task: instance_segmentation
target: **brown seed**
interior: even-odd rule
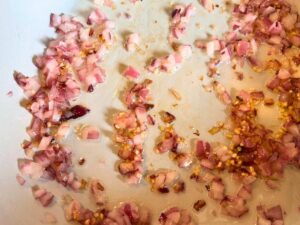
[[[124,15],[126,19],[132,18],[131,17],[131,15],[129,13],[125,12]]]
[[[104,188],[100,182],[97,182],[96,185],[97,185],[97,189],[101,191],[104,191]]]
[[[207,203],[203,200],[199,200],[195,202],[193,206],[193,207],[198,213],[206,204]]]
[[[85,162],[85,160],[82,156],[78,161],[79,166],[80,165],[83,165]]]
[[[159,192],[164,194],[169,193],[169,189],[167,187],[163,187],[158,189]]]
[[[220,132],[224,127],[224,123],[222,122],[217,122],[219,123],[215,126],[209,129],[208,132],[212,135],[214,135]]]
[[[206,190],[209,191],[210,191],[210,185],[205,185]]]
[[[269,106],[275,105],[274,104],[274,100],[270,98],[269,99],[265,99],[264,101],[264,105]]]
[[[155,179],[157,177],[155,176],[157,175],[153,174],[148,177],[151,179]]]
[[[235,72],[236,75],[238,80],[243,80],[244,78],[244,74],[241,72]]]

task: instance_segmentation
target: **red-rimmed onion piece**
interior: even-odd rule
[[[39,200],[41,204],[45,207],[49,206],[52,202],[54,198],[54,196],[50,191],[49,193],[46,189],[38,187],[39,186],[36,186],[32,187],[32,192],[35,199]]]
[[[128,66],[123,72],[123,74],[126,78],[133,79],[137,79],[140,75],[139,71],[137,70],[133,67],[132,66]]]
[[[40,164],[27,159],[19,159],[18,162],[18,167],[21,173],[22,174],[28,176],[33,179],[37,179],[41,177],[43,175],[45,168]]]
[[[178,208],[179,207],[173,207],[166,210],[160,214],[159,221],[161,225],[192,225],[196,224],[192,221],[192,218],[190,214],[189,214],[187,210]]]
[[[246,206],[246,202],[243,198],[239,197],[235,197],[227,196],[221,201],[222,212],[226,215],[231,216],[229,217],[234,217],[238,218],[242,216],[248,212],[249,210]]]

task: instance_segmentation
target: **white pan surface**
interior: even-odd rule
[[[254,198],[250,200],[250,213],[240,219],[231,219],[221,214],[218,204],[208,198],[204,185],[188,181],[190,171],[180,170],[187,184],[186,193],[162,195],[151,192],[149,185],[144,180],[139,186],[131,186],[120,180],[114,166],[118,159],[111,138],[112,128],[110,122],[111,115],[118,110],[124,110],[124,106],[119,98],[119,91],[125,89],[127,81],[120,73],[120,64],[133,65],[142,72],[142,79],[149,78],[154,81],[151,90],[155,107],[152,112],[157,118],[160,110],[171,111],[177,118],[175,128],[186,140],[186,149],[191,150],[193,141],[196,137],[192,128],[200,129],[201,139],[212,141],[223,141],[222,134],[214,136],[209,135],[207,130],[226,117],[223,106],[213,93],[206,92],[201,86],[209,80],[200,81],[199,76],[206,73],[205,61],[209,58],[193,46],[193,56],[173,75],[163,74],[151,75],[144,70],[145,63],[153,54],[172,51],[167,42],[169,22],[167,11],[172,0],[146,0],[133,6],[129,1],[123,0],[126,4],[117,3],[115,11],[106,7],[102,7],[107,16],[116,22],[116,30],[119,41],[105,58],[103,65],[108,75],[105,83],[98,85],[93,94],[83,93],[77,101],[88,106],[92,110],[89,115],[73,122],[74,126],[81,123],[93,123],[101,128],[102,136],[99,142],[91,143],[80,141],[72,133],[65,143],[72,149],[74,165],[81,156],[87,160],[83,167],[75,166],[75,171],[82,177],[95,177],[100,179],[105,185],[111,206],[120,201],[133,200],[144,205],[152,211],[153,225],[158,224],[157,219],[161,211],[171,206],[178,206],[189,210],[199,225],[231,225],[235,224],[254,225],[256,221],[256,205],[263,203],[267,205],[280,204],[287,214],[285,218],[285,225],[295,225],[300,224],[298,207],[300,206],[300,170],[288,169],[284,178],[280,183],[280,190],[272,191],[261,182],[256,182],[253,191]],[[16,86],[12,74],[15,69],[29,76],[35,75],[36,70],[32,63],[32,56],[42,53],[47,38],[54,37],[54,31],[48,27],[50,12],[64,13],[86,18],[90,9],[95,6],[91,2],[82,0],[0,0],[0,52],[0,208],[0,225],[38,225],[45,212],[52,212],[57,216],[59,225],[69,224],[64,219],[61,196],[67,193],[77,198],[86,206],[94,207],[85,194],[70,192],[55,182],[46,182],[42,184],[56,195],[56,204],[45,209],[32,196],[30,187],[34,182],[29,181],[22,187],[17,184],[15,177],[18,172],[16,159],[24,157],[20,144],[27,136],[25,130],[30,121],[30,115],[18,105],[23,96],[22,91]],[[226,30],[228,15],[218,10],[211,14],[207,13],[196,0],[178,0],[184,3],[193,2],[197,9],[197,16],[192,18],[182,43],[192,44],[196,38],[204,38],[207,31],[218,35]],[[146,163],[149,168],[157,169],[162,168],[177,168],[167,155],[158,155],[153,152],[155,138],[159,135],[159,130],[155,127],[150,129],[145,147]],[[242,88],[264,87],[267,78],[253,74],[254,78],[242,83],[237,82],[229,69],[224,66],[220,81],[232,91]],[[142,36],[141,53],[127,54],[122,45],[122,35],[129,31],[138,33]],[[262,110],[260,117],[265,124],[274,129],[277,125],[276,116],[271,110]],[[193,203],[199,199],[205,199],[208,203],[206,208],[198,213],[193,210]],[[175,88],[181,95],[183,99],[179,102],[169,93],[168,88]],[[124,17],[117,18],[118,12],[129,12],[132,16],[131,20]],[[226,183],[230,190],[234,190],[228,176]],[[216,210],[218,216],[214,217],[211,210]],[[14,92],[12,97],[7,96],[8,91]],[[211,24],[216,24],[214,29],[209,28]],[[248,74],[254,73],[248,70]],[[175,102],[179,105],[174,107]]]

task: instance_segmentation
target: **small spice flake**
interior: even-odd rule
[[[213,88],[211,84],[207,84],[209,85],[202,85],[203,89],[207,92],[212,92],[213,90]]]
[[[169,123],[169,124],[175,121],[176,119],[176,117],[172,114],[166,111],[162,111],[160,112],[161,120],[165,123]]]
[[[241,81],[242,80],[244,79],[244,74],[241,72],[235,72],[237,80]]]
[[[176,98],[174,99],[181,100],[182,98],[179,92],[174,89],[175,88],[170,88],[169,90],[171,94]]]
[[[8,91],[7,94],[8,97],[12,97],[13,95],[13,91]]]
[[[212,135],[214,135],[221,131],[224,127],[224,123],[222,122],[218,122],[217,125],[208,130],[208,132]]]
[[[87,187],[88,183],[85,179],[81,179],[80,184],[81,182],[81,187],[80,188],[81,190],[85,190]]]
[[[124,16],[126,19],[130,19],[132,17],[128,12],[124,12]]]

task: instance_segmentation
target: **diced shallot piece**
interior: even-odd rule
[[[199,0],[201,5],[209,12],[212,12],[214,9],[214,5],[212,1],[213,0]]]
[[[196,143],[196,148],[195,153],[196,157],[200,158],[198,159],[207,158],[210,153],[210,148],[211,150],[210,144],[207,142],[201,141],[203,140],[198,140]]]
[[[249,211],[245,204],[246,204],[245,200],[243,198],[237,197],[226,196],[221,202],[222,212],[227,215],[229,216],[238,218],[242,216]]]
[[[132,202],[123,202],[108,213],[102,224],[105,225],[124,225],[122,224],[131,225],[135,224],[142,225],[146,225],[150,224],[150,214],[147,209],[136,204]]]
[[[277,75],[279,79],[286,79],[290,78],[291,75],[289,71],[286,69],[281,68],[278,73]]]
[[[176,50],[176,51],[183,59],[187,59],[191,57],[192,53],[192,49],[190,45],[185,45],[181,44],[183,45],[179,45]]]
[[[129,35],[126,38],[125,47],[127,51],[131,52],[135,51],[138,46],[140,43],[140,37],[138,33],[133,33]]]
[[[26,175],[33,179],[37,179],[41,177],[43,175],[44,171],[44,169],[42,165],[40,164],[27,159],[19,159],[18,162],[18,167],[21,173],[21,174]]]
[[[16,178],[17,182],[22,186],[24,185],[26,181],[23,177],[18,174],[17,173]]]
[[[56,138],[58,139],[62,139],[66,138],[70,131],[70,126],[69,122],[65,122],[61,123],[55,135]]]
[[[231,104],[231,97],[230,95],[223,85],[217,81],[215,81],[214,83],[213,81],[213,86],[216,93],[220,100],[227,105],[230,104]]]
[[[98,127],[91,125],[84,125],[80,130],[80,135],[79,135],[82,140],[95,140],[99,139],[100,135],[100,131]]]
[[[90,192],[91,194],[93,199],[98,206],[102,206],[104,205],[106,201],[104,191],[105,190],[101,183],[97,180],[96,179],[92,179],[90,185]]]
[[[265,209],[262,205],[258,205],[260,206],[257,206],[257,215],[258,213],[257,220],[257,225],[284,225],[283,217],[283,213],[280,205],[275,206],[268,209]]]
[[[251,186],[243,185],[240,189],[237,194],[237,196],[244,199],[244,200],[248,200],[252,197],[252,193]]]
[[[246,56],[248,53],[251,47],[249,42],[245,41],[240,41],[237,43],[236,52],[237,50],[237,55],[240,57]]]
[[[296,23],[298,18],[298,15],[294,13],[289,13],[281,19],[281,22],[284,28],[289,31],[293,29],[294,29]]]
[[[39,144],[38,149],[41,150],[46,150],[47,148],[50,144],[53,138],[54,137],[48,136],[43,136]]]
[[[14,78],[18,85],[22,88],[24,92],[27,97],[31,97],[36,94],[38,90],[39,90],[41,86],[38,80],[38,77],[27,77],[21,73],[17,72],[14,72]]]
[[[101,12],[102,11],[98,8],[93,11],[92,11],[88,17],[87,24],[91,25],[94,24],[99,24],[106,20],[106,16]]]
[[[179,135],[175,132],[174,128],[170,127],[163,132],[163,136],[161,137],[161,141],[157,144],[156,149],[159,153],[164,153],[169,151],[176,152],[177,152],[178,147],[182,139],[182,138],[178,136]]]
[[[223,200],[224,196],[225,189],[224,185],[221,179],[216,178],[212,180],[209,186],[209,197],[215,200]]]
[[[176,154],[175,159],[177,163],[178,167],[182,168],[186,168],[190,167],[193,162],[193,158],[192,158],[191,154],[184,152],[182,153],[180,153]]]
[[[213,41],[208,41],[210,42],[206,43],[206,51],[207,55],[211,57],[214,56],[214,55],[216,51],[220,51],[222,47],[221,44],[222,43],[218,40],[211,40]]]
[[[161,225],[195,225],[195,224],[192,220],[192,218],[188,212],[187,210],[178,208],[179,207],[173,207],[171,208],[170,208],[161,213],[160,218],[159,216],[159,221]]]
[[[33,187],[32,188],[32,192],[35,199],[39,200],[44,207],[45,207],[49,206],[52,202],[54,198],[54,195],[46,190],[46,189],[38,187],[39,186],[35,186]]]
[[[195,13],[195,6],[194,8],[193,4],[183,5],[177,4],[179,5],[175,5],[171,13],[171,25],[170,30],[169,41],[172,42],[175,40],[173,39],[177,39],[181,38],[185,31],[187,27],[189,21],[192,15],[193,16]]]
[[[154,172],[148,176],[150,182],[152,186],[152,189],[156,190],[162,193],[168,193],[169,191],[170,186],[179,178],[179,175],[177,171],[164,169],[163,170],[159,170]]]
[[[128,66],[123,72],[123,74],[126,78],[131,79],[135,79],[139,77],[140,75],[139,71],[137,71],[134,67],[130,66]]]

